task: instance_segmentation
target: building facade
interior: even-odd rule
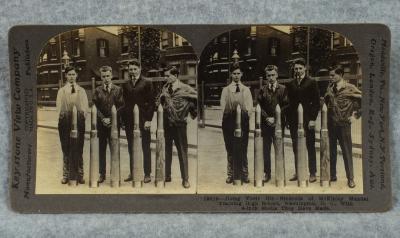
[[[37,66],[37,97],[39,105],[45,105],[54,106],[58,89],[63,86],[65,82],[64,71],[65,67],[72,65],[78,69],[78,76],[77,83],[86,89],[90,102],[93,88],[93,80],[100,81],[98,68],[104,65],[108,65],[118,70],[116,62],[118,55],[118,36],[110,32],[94,27],[89,28],[83,28],[66,32],[51,38],[43,48],[40,54]]]
[[[159,29],[155,32],[156,29],[151,28],[154,32],[148,33],[149,28],[133,26],[119,28],[118,32],[120,40],[120,54],[118,62],[120,70],[120,79],[128,79],[127,63],[134,58],[141,60],[144,71],[144,75],[154,80],[152,81],[166,81],[163,77],[163,69],[168,65],[173,65],[180,69],[180,79],[194,86],[196,85],[197,71],[197,58],[192,47],[188,41],[176,33]],[[145,67],[144,62],[152,62]],[[144,54],[149,51],[154,53],[151,54]],[[139,40],[139,34],[142,34]],[[148,34],[152,34],[150,38]],[[153,57],[155,59],[147,59]]]
[[[51,38],[43,48],[37,66],[37,76],[38,84],[37,97],[39,105],[45,105],[54,106],[58,89],[64,85],[65,81],[64,70],[66,66],[72,65],[78,68],[78,84],[85,88],[90,102],[92,95],[92,90],[101,83],[99,68],[104,65],[109,65],[114,69],[113,74],[116,84],[124,83],[129,78],[128,71],[128,62],[135,58],[142,62],[142,73],[153,81],[156,88],[160,88],[166,80],[163,76],[163,68],[170,64],[180,68],[180,79],[196,88],[197,70],[197,64],[198,60],[191,45],[183,38],[175,33],[158,29],[133,26],[125,27],[94,27],[78,29],[66,32]]]
[[[214,105],[218,105],[222,88],[230,82],[230,73],[232,62],[239,62],[243,71],[243,76],[242,81],[251,88],[253,95],[257,95],[260,87],[261,80],[264,80],[264,69],[267,65],[272,64],[278,66],[279,74],[279,79],[288,78],[289,66],[288,60],[292,51],[291,37],[289,33],[269,26],[252,26],[245,28],[234,30],[221,34],[208,44],[202,53],[199,68],[199,82],[202,88],[204,96],[205,104]]]

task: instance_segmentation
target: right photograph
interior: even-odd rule
[[[324,29],[305,26],[285,25],[261,25],[242,28],[223,33],[213,39],[203,50],[198,67],[199,124],[198,131],[198,163],[197,194],[363,194],[362,134],[362,110],[361,106],[362,92],[362,67],[355,47],[345,35]]]

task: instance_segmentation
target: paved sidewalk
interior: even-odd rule
[[[353,156],[358,158],[362,158],[362,135],[361,118],[357,120],[355,118],[352,124],[352,132],[353,152]],[[205,122],[206,126],[220,128],[222,121],[222,109],[218,106],[212,106],[206,108],[205,113]],[[319,148],[319,144],[321,124],[320,114],[319,113],[316,122],[316,145],[317,151]],[[255,113],[253,112],[250,116],[250,130],[254,130],[255,126]],[[285,137],[290,138],[290,134],[289,129],[285,129]],[[291,144],[291,139],[285,141],[286,144]],[[342,154],[341,153],[341,149],[338,145],[338,153]],[[251,132],[250,137],[253,136]]]
[[[352,189],[348,188],[345,173],[343,160],[341,156],[338,156],[337,169],[337,173],[338,181],[331,184],[330,188],[322,188],[319,183],[319,154],[317,151],[317,182],[311,184],[306,188],[301,188],[297,187],[297,182],[291,182],[287,180],[294,174],[294,158],[292,148],[285,145],[285,165],[286,169],[285,174],[287,186],[283,188],[277,188],[274,183],[275,177],[274,150],[271,151],[272,161],[271,165],[272,171],[272,177],[271,181],[261,188],[257,188],[253,186],[254,182],[254,139],[249,138],[248,153],[249,177],[251,181],[249,184],[245,184],[241,186],[235,186],[225,183],[226,177],[226,169],[227,161],[223,138],[221,129],[206,127],[199,130],[198,171],[199,176],[198,181],[198,193],[203,194],[287,194],[359,194],[363,193],[362,174],[362,161],[359,157],[353,159],[356,188]]]
[[[57,127],[57,118],[56,111],[52,109],[48,110],[38,110],[37,152],[36,175],[36,194],[191,194],[196,193],[197,177],[197,121],[190,120],[188,126],[188,142],[192,145],[189,149],[189,181],[192,186],[188,189],[184,189],[181,184],[182,181],[180,176],[179,161],[176,152],[175,145],[172,166],[172,182],[166,184],[165,188],[155,187],[154,181],[155,161],[155,144],[151,143],[152,153],[152,182],[146,184],[141,188],[133,188],[131,184],[123,181],[129,175],[129,157],[126,139],[120,139],[120,151],[121,155],[120,159],[121,177],[121,188],[110,188],[110,157],[109,148],[107,148],[107,170],[106,181],[101,184],[99,188],[89,188],[89,177],[90,143],[88,134],[85,135],[85,140],[83,156],[84,162],[84,178],[87,184],[75,186],[62,185],[60,181],[62,177],[62,154]],[[152,131],[152,139],[155,140],[156,120],[153,118]],[[90,128],[89,116],[86,121],[86,131]],[[121,130],[121,135],[125,136],[125,132]],[[49,128],[39,127],[45,126]]]

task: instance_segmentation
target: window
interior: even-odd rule
[[[174,46],[179,47],[177,46],[182,46],[182,37],[181,37],[178,35],[174,33],[174,40],[175,38],[174,42],[175,42]]]
[[[252,52],[252,41],[253,40],[249,39],[248,40],[247,55],[250,56],[251,56]]]
[[[257,27],[255,26],[251,26],[250,35],[251,36],[256,36],[257,34]]]
[[[182,38],[182,44],[183,46],[187,46],[191,44],[186,40],[187,39]]]
[[[98,38],[97,43],[98,56],[104,58],[109,56],[108,41],[104,39],[99,39]]]
[[[47,60],[47,53],[44,53],[42,58],[43,62],[46,62]]]
[[[221,41],[220,39],[221,43],[223,43],[223,44],[228,42],[228,38],[225,36],[221,37]]]
[[[215,52],[213,55],[213,61],[218,60],[218,52]]]
[[[196,65],[192,64],[188,64],[187,72],[189,74],[187,75],[194,76],[196,75]]]
[[[51,55],[50,59],[53,60],[57,60],[57,46],[55,44],[51,44],[50,49],[50,57]]]
[[[279,39],[275,38],[270,38],[269,41],[269,55],[272,56],[277,56],[279,53],[279,43],[280,45]]]
[[[84,38],[85,34],[84,29],[82,28],[78,30],[78,34],[79,38]]]
[[[335,32],[333,36],[333,46],[336,47],[340,46],[340,34],[339,34]]]
[[[128,80],[129,78],[129,74],[128,70],[124,69],[121,71],[122,77],[123,79]]]
[[[121,44],[121,53],[128,53],[129,49],[129,40],[127,36],[126,35],[122,35]]]
[[[169,46],[168,39],[169,38],[168,33],[169,32],[166,31],[162,32],[161,43],[162,48],[165,48]]]
[[[75,39],[75,43],[74,45],[75,49],[74,52],[75,56],[78,56],[79,58],[80,54],[80,41],[79,39]]]

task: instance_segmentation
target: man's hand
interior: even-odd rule
[[[308,127],[310,130],[314,130],[315,128],[315,121],[309,121]]]
[[[273,126],[275,121],[274,118],[275,117],[267,117],[266,120],[267,125],[272,126]]]
[[[107,127],[110,127],[111,125],[111,119],[109,118],[103,118],[102,121],[103,125]]]
[[[144,129],[146,130],[150,130],[151,126],[151,121],[145,121],[144,125]]]

